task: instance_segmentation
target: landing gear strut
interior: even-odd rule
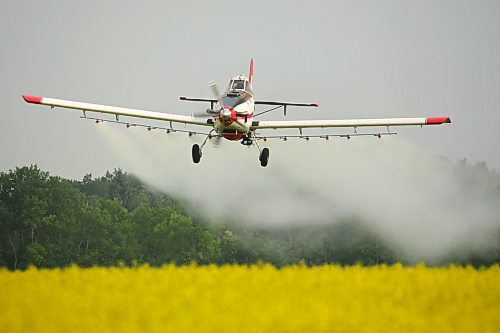
[[[268,148],[264,148],[261,150],[259,145],[258,145],[256,136],[255,135],[255,131],[251,132],[255,143],[259,151],[259,159],[262,167],[266,167],[268,165],[269,157],[269,150]]]
[[[207,142],[208,139],[212,137],[211,135],[214,130],[211,130],[206,137],[204,141],[200,147],[198,144],[194,144],[192,147],[192,157],[193,161],[195,164],[199,163],[202,155],[202,149]]]
[[[245,135],[240,143],[247,146],[251,146],[254,141],[259,151],[259,160],[262,167],[266,167],[268,165],[269,157],[269,149],[265,148],[261,149],[257,142],[257,139],[255,135],[255,132],[251,132],[253,140],[249,137]],[[203,147],[211,136],[212,130],[207,136],[201,146],[195,143],[192,147],[192,159],[195,164],[199,163],[201,159],[202,155],[202,149]]]

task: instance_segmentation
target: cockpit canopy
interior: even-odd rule
[[[233,80],[230,82],[231,88],[231,90],[241,90],[245,89],[245,83],[247,83],[243,80]]]
[[[232,79],[229,83],[228,88],[229,91],[245,91],[250,92],[250,88],[247,77],[241,76],[240,77],[236,77]]]

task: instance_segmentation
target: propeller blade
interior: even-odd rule
[[[199,118],[205,118],[209,116],[206,112],[201,112],[197,111],[199,112],[194,112],[190,115],[192,115],[192,117]]]
[[[218,147],[219,145],[220,147],[221,139],[222,137],[219,135],[220,136],[216,136],[213,142],[214,146]]]
[[[239,121],[235,119],[234,122],[235,122],[241,126],[241,127],[245,128],[246,126],[242,123]]]
[[[215,117],[219,115],[221,113],[217,110],[214,110],[208,109],[204,112],[196,112],[192,113],[192,116],[198,118],[202,118]]]
[[[214,96],[218,101],[220,107],[223,108],[224,108],[223,100],[222,99],[222,95],[221,95],[217,86],[215,82],[213,81],[212,80],[209,84],[211,89]]]

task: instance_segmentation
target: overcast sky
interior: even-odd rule
[[[182,114],[203,110],[207,105],[180,103],[178,96],[210,97],[208,82],[215,79],[224,88],[231,76],[248,72],[249,58],[255,58],[254,92],[257,99],[319,103],[321,107],[315,110],[294,110],[289,118],[324,119],[437,116],[450,116],[453,124],[426,128],[399,128],[397,133],[454,160],[465,158],[471,162],[484,161],[492,168],[500,170],[500,1],[437,1],[204,1],[15,1],[1,0],[0,8],[0,170],[35,163],[54,174],[80,179],[87,172],[97,175],[121,165],[91,123],[79,119],[80,113],[25,104],[20,95],[27,94]],[[187,155],[190,150],[190,142],[186,141]]]

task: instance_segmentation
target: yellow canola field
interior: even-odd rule
[[[440,268],[389,266],[365,267],[343,267],[332,265],[313,267],[294,266],[281,269],[268,265],[240,266],[190,266],[178,267],[170,265],[160,268],[142,267],[128,268],[95,268],[85,269],[74,267],[65,269],[16,271],[0,270],[0,332],[292,332],[500,332],[500,269],[498,265],[485,269],[456,267]]]

